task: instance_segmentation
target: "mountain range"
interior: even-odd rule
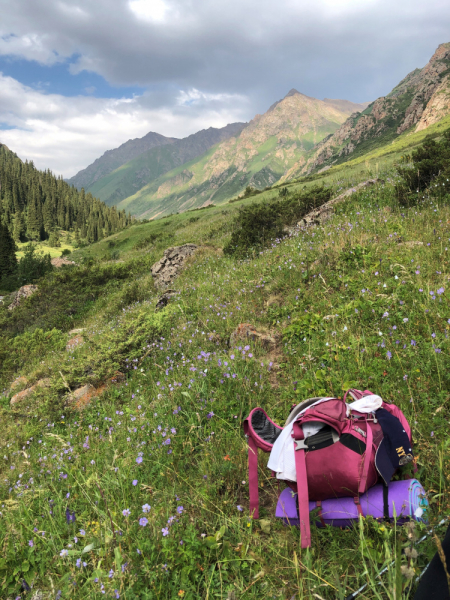
[[[248,186],[260,189],[326,169],[389,143],[400,136],[425,129],[450,113],[450,42],[440,45],[425,67],[412,71],[388,94],[370,103],[357,104],[347,100],[315,99],[293,89],[282,99],[276,102],[263,115],[257,115],[248,123],[232,123],[221,129],[208,128],[183,139],[170,138],[151,132],[142,138],[129,141],[106,153],[68,181],[79,189],[83,187],[108,205],[114,205],[141,218],[151,218],[223,202],[241,193]]]
[[[140,140],[131,140],[117,149],[106,153],[86,169],[68,181],[78,187],[83,187],[109,205],[118,205],[135,215],[148,218],[224,201],[243,190],[248,185],[259,188],[271,185],[280,179],[287,169],[312,150],[320,140],[337,130],[350,114],[364,109],[369,104],[358,104],[345,100],[317,100],[292,89],[285,97],[272,105],[265,114],[256,116],[250,123],[232,123],[221,129],[210,128],[180,140],[149,134]],[[139,144],[151,135],[149,139],[155,145],[150,149],[139,152]],[[131,149],[137,155],[126,161],[127,154]],[[111,168],[121,160],[123,164]],[[97,176],[108,170],[103,176]]]

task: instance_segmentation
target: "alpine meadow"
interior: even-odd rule
[[[450,582],[444,539],[450,508],[450,43],[441,43],[424,67],[410,72],[387,95],[370,102],[313,98],[294,89],[248,122],[239,120],[177,137],[152,132],[123,142],[66,179],[19,156],[9,142],[0,146],[0,597],[9,600],[159,599],[414,600],[435,561],[444,581]],[[326,426],[311,434],[320,447],[313,447],[305,426],[295,441],[295,482],[266,467],[293,407],[297,407],[293,435],[303,413],[322,406]],[[311,461],[328,447],[330,462],[317,460],[320,481],[351,469],[349,456],[361,462],[356,489],[345,493],[334,480],[330,497],[315,497]],[[327,502],[349,500],[355,512],[345,525],[328,516]],[[352,427],[351,435],[332,427],[325,403],[332,399],[344,409],[340,419]],[[279,512],[283,492],[292,499],[296,522]],[[366,510],[363,502],[379,486],[380,512]],[[387,483],[377,461],[382,449],[393,465]],[[261,425],[246,418],[259,406],[269,418]],[[393,499],[399,486],[410,490],[401,503]],[[88,18],[71,5],[71,20]],[[87,127],[76,114],[69,127]],[[406,443],[394,444],[393,429]],[[376,408],[361,407],[364,401],[377,402]],[[216,93],[214,111],[222,100]],[[412,481],[419,491],[413,499]]]

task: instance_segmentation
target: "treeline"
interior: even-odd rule
[[[4,146],[0,145],[0,220],[8,229],[15,242],[38,241],[57,238],[59,229],[74,232],[76,242],[84,241],[91,243],[122,229],[131,223],[131,217],[123,211],[117,211],[115,207],[109,207],[83,190],[79,191],[65,182],[62,178],[54,176],[50,171],[38,171],[32,162],[23,162]]]

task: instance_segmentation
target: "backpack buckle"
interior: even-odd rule
[[[305,444],[305,440],[294,440],[295,446],[295,450],[308,450],[308,446]]]

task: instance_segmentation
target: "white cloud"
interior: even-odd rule
[[[161,0],[129,0],[129,6],[133,13],[139,18],[148,21],[153,21],[160,22],[164,20],[168,10],[168,6]]]
[[[0,122],[16,129],[0,130],[0,142],[5,144],[23,159],[33,160],[38,168],[51,170],[66,177],[70,177],[92,162],[107,150],[118,146],[131,138],[142,137],[151,130],[170,137],[184,137],[209,126],[220,127],[232,122],[247,120],[248,103],[244,97],[237,98],[232,95],[209,94],[200,92],[181,92],[180,97],[195,97],[194,104],[178,103],[177,98],[166,99],[166,106],[152,107],[152,99],[150,95],[119,99],[108,99],[79,96],[70,98],[55,94],[46,94],[23,85],[14,79],[0,74]]]

